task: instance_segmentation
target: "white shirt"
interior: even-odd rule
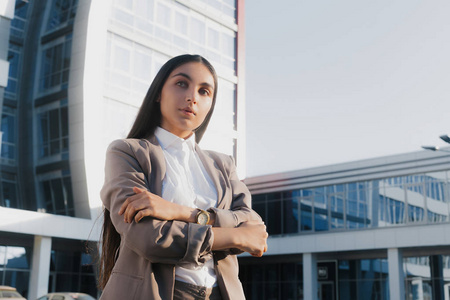
[[[154,133],[164,153],[166,164],[166,173],[163,180],[162,193],[162,198],[168,201],[189,207],[196,208],[200,208],[206,210],[211,207],[216,207],[217,203],[217,190],[202,163],[195,150],[195,134],[185,140],[169,132],[162,128],[158,127]],[[209,288],[217,285],[217,281],[212,258],[202,266],[176,266],[175,273],[177,280]]]

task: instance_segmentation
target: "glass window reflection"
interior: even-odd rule
[[[402,224],[449,222],[449,198],[448,172],[436,172],[438,173],[420,174],[386,178],[368,181],[299,189],[261,194],[254,198],[254,207],[268,219],[268,228],[272,234],[288,234],[306,231],[324,231],[332,229],[341,229],[352,230],[362,228],[392,226]],[[265,216],[269,211],[271,216]],[[279,213],[278,217],[273,214]]]
[[[283,205],[283,233],[298,233],[299,215],[299,206],[298,199],[291,196],[292,197],[286,197],[286,195],[282,198],[284,198]]]

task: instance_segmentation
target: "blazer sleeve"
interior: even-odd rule
[[[180,265],[187,264],[201,265],[213,256],[211,251],[213,240],[211,226],[202,226],[197,224],[178,221],[164,221],[148,217],[144,218],[137,225],[134,221],[125,224],[123,216],[118,215],[119,208],[127,198],[134,195],[133,186],[150,190],[147,178],[151,178],[151,165],[150,158],[151,152],[146,151],[147,159],[141,152],[138,159],[134,149],[127,140],[117,140],[110,145],[107,151],[105,169],[105,182],[101,192],[101,197],[105,207],[109,210],[112,222],[117,231],[121,235],[122,243],[143,257],[154,263],[176,264]]]
[[[226,160],[222,162],[224,166],[224,176],[228,176],[229,185],[231,190],[231,203],[229,209],[210,208],[209,211],[213,211],[216,215],[214,227],[224,227],[231,228],[239,226],[243,222],[254,220],[261,221],[262,219],[251,207],[251,195],[246,185],[241,181],[239,179],[237,175],[235,163],[233,157],[229,156],[226,156]]]

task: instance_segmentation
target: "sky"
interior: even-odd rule
[[[450,133],[450,17],[450,0],[291,0],[245,0],[246,33],[246,99],[247,177],[308,168],[421,150],[421,145],[445,146],[439,135]]]

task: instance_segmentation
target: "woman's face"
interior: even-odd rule
[[[190,62],[182,65],[173,70],[163,86],[159,100],[162,118],[160,126],[166,130],[184,139],[188,138],[197,127],[201,125],[205,118],[211,108],[215,88],[214,83],[214,79],[208,68],[202,64],[197,62]]]

